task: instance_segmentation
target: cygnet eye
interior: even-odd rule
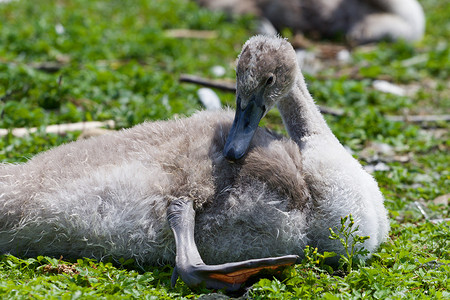
[[[271,85],[274,81],[274,76],[272,75],[273,76],[269,76],[266,82],[266,86],[267,86]]]

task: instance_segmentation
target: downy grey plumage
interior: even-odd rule
[[[0,252],[23,256],[50,255],[58,257],[133,258],[140,264],[155,264],[175,263],[175,243],[166,219],[166,211],[172,200],[181,198],[193,201],[196,212],[195,239],[202,258],[210,264],[289,254],[302,255],[305,245],[318,246],[320,251],[345,252],[339,243],[329,239],[328,227],[339,226],[340,218],[351,213],[360,227],[359,234],[371,236],[363,246],[373,252],[387,236],[389,225],[381,194],[375,181],[343,147],[329,129],[308,91],[291,45],[282,38],[255,36],[244,45],[237,68],[237,88],[238,108],[242,109],[252,101],[252,94],[261,89],[264,113],[277,104],[290,137],[281,137],[261,128],[257,128],[246,155],[236,162],[225,158],[223,151],[233,120],[233,111],[199,112],[189,118],[145,123],[129,129],[63,145],[37,155],[24,164],[0,164]]]

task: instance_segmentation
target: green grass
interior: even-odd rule
[[[255,23],[251,18],[241,18],[231,22],[222,14],[199,9],[194,3],[182,0],[90,1],[17,1],[0,5],[0,128],[27,127],[81,121],[114,119],[118,127],[129,127],[144,121],[190,115],[201,107],[196,95],[199,86],[177,82],[181,72],[213,78],[211,67],[219,64],[226,69],[226,78],[234,78],[234,61],[246,39],[254,33]],[[433,199],[450,191],[449,153],[450,143],[447,123],[431,123],[426,129],[414,124],[388,121],[384,115],[415,114],[448,114],[450,110],[450,21],[450,3],[438,0],[422,0],[427,16],[427,32],[424,40],[412,45],[400,42],[394,44],[382,43],[370,49],[355,49],[352,63],[339,68],[357,67],[360,80],[335,76],[340,69],[331,66],[316,76],[306,76],[310,90],[319,104],[344,109],[343,117],[326,116],[330,126],[342,143],[350,147],[357,157],[372,141],[392,145],[397,155],[410,155],[407,162],[392,161],[387,163],[389,170],[374,173],[385,196],[391,222],[390,238],[367,263],[355,265],[350,273],[335,272],[311,260],[287,269],[284,280],[264,279],[255,284],[248,294],[255,298],[326,298],[388,298],[397,299],[412,298],[449,299],[450,230],[448,222],[434,223],[430,219],[449,218],[449,206],[435,205]],[[174,289],[170,288],[171,267],[148,269],[144,272],[125,262],[120,266],[83,259],[71,263],[44,257],[23,259],[0,255],[0,297],[5,298],[67,299],[106,298],[196,298],[207,291],[192,291],[180,282]],[[41,131],[28,137],[17,138],[10,135],[0,138],[0,160],[4,162],[22,162],[37,153],[77,138],[79,132],[62,135],[45,134]],[[378,92],[372,88],[372,79],[387,78],[395,84],[420,86],[418,92],[408,98]],[[176,39],[166,36],[166,30],[178,28],[216,30],[219,39]],[[269,114],[263,124],[283,132],[279,114],[275,111]],[[52,73],[39,70],[36,66],[48,62],[57,63],[61,67]],[[224,104],[233,105],[233,94],[216,91]],[[415,201],[421,202],[430,217],[429,221],[418,211]],[[58,265],[65,266],[68,273],[57,274]],[[418,63],[411,65],[404,62],[419,57]]]

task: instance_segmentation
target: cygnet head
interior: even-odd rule
[[[226,158],[230,160],[237,160],[243,157],[248,150],[251,141],[261,119],[275,104],[281,100],[288,94],[296,80],[299,69],[295,52],[291,44],[286,40],[279,37],[256,36],[251,38],[244,44],[242,52],[240,53],[236,71],[237,82],[236,103],[236,113],[234,121],[226,142],[223,153]]]

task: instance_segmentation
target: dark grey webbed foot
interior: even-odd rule
[[[167,213],[167,219],[175,237],[176,247],[176,265],[172,279],[172,285],[174,285],[179,275],[186,284],[192,288],[203,286],[210,289],[224,289],[228,291],[235,291],[240,289],[242,284],[252,276],[268,270],[276,270],[282,267],[294,264],[298,257],[295,255],[290,255],[279,257],[247,260],[247,261],[229,263],[217,265],[206,265],[201,258],[196,246],[194,238],[195,212],[193,208],[193,202],[185,199],[176,199],[170,203]]]

